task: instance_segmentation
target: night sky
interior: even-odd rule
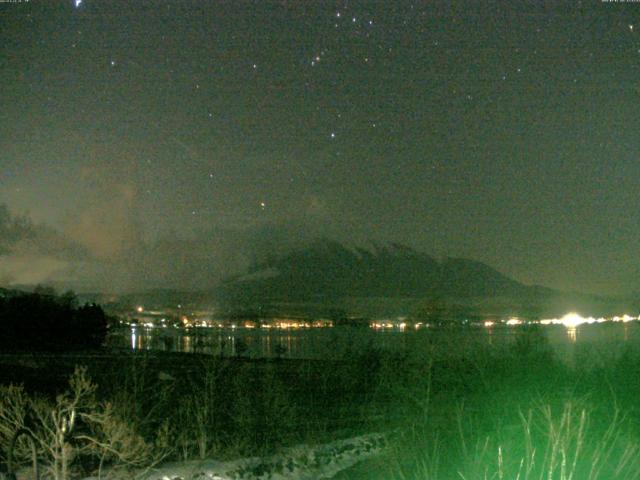
[[[351,243],[397,241],[438,257],[459,256],[483,261],[520,281],[585,292],[622,293],[639,290],[640,193],[640,3],[505,1],[492,2],[316,1],[175,1],[34,0],[0,4],[0,200],[15,215],[31,218],[30,232],[5,239],[0,261],[0,284],[61,282],[79,289],[125,290],[158,287],[207,288],[244,265],[256,251],[301,244],[319,235]]]

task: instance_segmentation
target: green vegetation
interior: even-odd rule
[[[0,374],[6,383],[16,364],[29,364],[24,386],[5,386],[0,393],[0,456],[7,462],[12,438],[19,429],[27,429],[34,440],[40,465],[56,480],[90,474],[107,477],[115,472],[147,467],[163,459],[227,458],[268,455],[284,447],[304,443],[319,443],[372,431],[388,432],[388,448],[384,457],[341,474],[344,479],[537,479],[640,479],[640,410],[637,404],[640,393],[640,355],[630,350],[605,363],[592,352],[577,351],[573,368],[556,360],[541,329],[528,327],[510,347],[478,347],[471,351],[453,351],[446,358],[409,352],[393,353],[374,349],[348,361],[323,361],[261,360],[173,354],[78,355],[25,358],[17,355],[0,357]],[[15,459],[29,466],[32,454],[25,435],[16,445]],[[58,379],[54,384],[39,382],[39,376]],[[89,367],[74,370],[76,362]],[[59,380],[71,376],[68,386]]]
[[[0,448],[2,460],[8,461],[11,440],[17,431],[26,427],[37,442],[37,457],[56,480],[63,480],[73,474],[86,475],[141,466],[163,458],[177,460],[209,457],[228,458],[271,454],[282,447],[304,442],[322,442],[368,430],[367,417],[364,411],[367,401],[360,405],[363,377],[355,374],[361,368],[346,362],[331,369],[325,362],[253,361],[242,357],[225,359],[209,356],[185,355],[59,355],[27,357],[20,355],[2,356],[0,373],[6,378],[21,365],[28,364],[25,386],[3,386],[0,395]],[[31,450],[26,440],[16,452],[16,460],[25,465],[30,464]],[[76,362],[86,363],[89,367],[70,373]],[[61,380],[69,375],[72,379],[66,389]],[[68,426],[73,410],[76,414],[74,427]],[[51,424],[49,416],[61,420]],[[139,457],[130,455],[131,451],[139,452]],[[44,379],[55,379],[55,383],[47,383]]]
[[[640,479],[640,432],[637,427],[640,416],[636,401],[640,384],[635,378],[640,368],[640,356],[629,353],[605,366],[594,355],[582,353],[573,369],[555,360],[539,332],[534,330],[526,333],[509,351],[499,352],[492,351],[478,352],[457,364],[450,362],[448,372],[432,367],[430,393],[419,398],[429,398],[422,417],[416,415],[392,444],[387,461],[393,464],[385,478],[410,479],[537,479],[541,480],[596,479]]]

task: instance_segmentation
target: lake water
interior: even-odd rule
[[[481,348],[489,347],[498,349],[511,347],[521,335],[528,335],[523,327],[494,326],[490,328],[484,327],[471,327],[455,329],[385,330],[351,327],[292,329],[268,329],[196,328],[192,329],[158,328],[120,328],[110,333],[108,344],[121,349],[204,353],[213,355],[232,356],[238,354],[254,358],[265,358],[281,356],[287,358],[335,359],[348,358],[375,349],[397,352],[429,353],[436,356],[448,357]],[[570,329],[562,325],[540,326],[539,333],[558,356],[570,364],[578,353],[589,351],[589,358],[606,360],[623,352],[625,346],[640,347],[640,322],[583,325]]]

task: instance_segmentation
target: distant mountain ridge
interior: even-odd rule
[[[429,255],[398,243],[358,245],[350,245],[326,239],[319,239],[298,248],[285,249],[286,241],[273,243],[273,249],[260,249],[261,257],[242,274],[228,278],[215,288],[197,290],[164,288],[123,293],[96,292],[78,295],[81,303],[100,303],[116,312],[138,305],[157,309],[176,308],[179,304],[189,309],[217,309],[221,315],[244,313],[267,315],[287,314],[314,317],[325,317],[339,311],[349,315],[368,317],[408,315],[421,309],[424,302],[441,302],[478,315],[521,316],[528,318],[551,318],[575,311],[587,316],[633,314],[640,312],[640,297],[607,297],[575,292],[564,292],[541,286],[523,284],[478,261],[460,258],[436,259]],[[0,287],[0,298],[33,291],[34,285]]]
[[[286,254],[269,258],[252,266],[246,274],[229,279],[223,283],[222,290],[226,297],[238,299],[255,299],[293,301],[307,301],[345,297],[420,297],[435,295],[462,298],[506,296],[536,296],[550,294],[554,291],[543,287],[523,285],[481,262],[459,258],[449,258],[439,261],[426,254],[400,244],[373,245],[367,248],[358,246],[348,246],[332,240],[322,239],[313,242],[309,247],[292,251]]]

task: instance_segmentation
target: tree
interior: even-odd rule
[[[435,295],[426,298],[415,307],[410,315],[410,319],[415,322],[422,322],[440,326],[449,325],[462,324],[464,320],[471,320],[477,318],[477,314],[471,309],[460,304],[456,304],[444,297]]]
[[[71,290],[67,290],[67,291],[60,295],[58,298],[59,303],[64,306],[73,309],[77,309],[79,305],[78,299],[75,293]]]
[[[110,466],[116,470],[144,467],[157,463],[167,452],[156,450],[139,435],[112,404],[97,402],[95,395],[97,387],[88,377],[86,367],[77,367],[69,380],[69,388],[53,400],[28,396],[22,387],[0,387],[0,448],[6,458],[14,458],[20,462],[29,461],[34,453],[24,443],[12,441],[23,431],[35,444],[36,462],[41,464],[47,469],[47,477],[56,480],[67,480],[90,472],[82,472],[83,466],[89,465],[101,477],[103,466]]]
[[[413,311],[410,316],[411,319],[416,322],[422,322],[434,325],[441,325],[445,323],[449,323],[450,318],[448,304],[444,298],[437,296],[432,296],[422,300],[418,306]]]
[[[287,353],[287,348],[283,345],[280,343],[274,347],[274,352],[277,358],[280,359]]]
[[[55,351],[72,349],[98,348],[104,343],[107,332],[107,317],[101,307],[95,304],[78,307],[76,298],[73,292],[68,292],[60,297],[51,294],[51,290],[47,288],[40,288],[39,293],[14,295],[6,298],[0,298],[0,347],[16,350]]]
[[[34,294],[37,295],[44,297],[56,297],[56,292],[54,287],[47,285],[38,284],[34,289]]]
[[[241,338],[237,338],[235,341],[235,353],[237,357],[241,357],[247,352],[249,347],[248,346],[246,342]]]

